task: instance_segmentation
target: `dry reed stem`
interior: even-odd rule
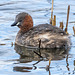
[[[55,26],[54,23],[54,19],[52,19],[52,25]]]
[[[50,66],[52,58],[50,58],[49,61],[49,66]]]
[[[54,15],[54,26],[56,26],[56,15]]]
[[[73,25],[74,36],[75,34],[75,29]]]
[[[60,22],[60,28],[63,29],[64,25],[63,26],[63,22]]]
[[[53,14],[53,0],[52,1],[52,3],[51,14],[50,24],[52,24]]]
[[[68,5],[67,15],[67,19],[65,31],[67,34],[68,23],[69,17],[70,5]]]

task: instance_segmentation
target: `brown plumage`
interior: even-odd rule
[[[64,48],[62,47],[66,48],[70,46],[70,39],[68,35],[61,29],[57,27],[53,26],[49,24],[41,24],[34,27],[33,26],[33,22],[32,18],[29,14],[22,12],[24,13],[21,13],[16,16],[15,23],[10,26],[14,26],[17,25],[20,29],[20,30],[17,35],[16,38],[15,43],[22,46],[29,47],[38,48],[39,46],[39,40],[41,40],[41,44],[40,48]]]

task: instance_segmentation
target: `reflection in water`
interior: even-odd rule
[[[39,62],[45,60],[43,61],[47,61],[52,58],[52,60],[63,60],[61,59],[65,58],[66,54],[68,55],[68,52],[70,48],[66,49],[68,50],[62,49],[40,49],[40,50],[40,54],[38,49],[36,49],[26,48],[22,46],[16,45],[15,44],[15,49],[16,51],[20,56],[19,62],[22,63],[26,63],[34,61],[35,61],[37,62],[33,64],[33,67],[24,67],[16,66],[14,67],[14,71],[28,72],[31,72],[28,70],[32,70],[34,66],[34,69],[37,69],[36,63],[37,65]],[[66,61],[67,63],[67,59],[68,59],[67,57]],[[43,67],[44,69],[47,67]],[[50,75],[50,72],[48,69],[49,73]],[[68,69],[68,64],[67,67]]]
[[[51,75],[50,70],[49,71],[49,75]]]
[[[68,71],[70,71],[68,60],[68,53],[66,59],[66,63],[67,65],[66,66]],[[70,73],[69,72],[69,74],[70,74]]]
[[[33,48],[26,48],[22,46],[19,46],[19,45],[15,45],[15,50],[16,50],[16,52],[20,55],[20,59],[22,59],[25,58],[26,61],[33,61],[34,60],[34,61],[38,61],[40,59],[40,57],[42,58],[42,57],[45,58],[46,60],[49,60],[50,58],[52,58],[52,60],[61,60],[61,59],[65,58],[65,55],[68,54],[68,52],[70,48],[67,49],[66,51],[65,49],[40,49],[41,55],[39,54],[39,50],[35,48],[34,50]],[[39,55],[38,54],[39,54]],[[40,56],[39,56],[40,55]],[[27,59],[26,59],[27,58]]]
[[[74,67],[73,74],[75,74],[75,59],[74,62]]]
[[[24,72],[32,72],[27,70],[31,70],[33,68],[31,67],[20,67],[16,66],[16,68],[15,66],[13,70],[15,71]]]

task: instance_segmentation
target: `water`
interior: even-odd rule
[[[69,23],[68,32],[69,32],[71,36],[71,40],[72,44],[71,49],[63,50],[64,49],[60,50],[41,50],[41,56],[43,56],[43,59],[38,56],[34,51],[29,49],[30,50],[25,49],[22,47],[12,46],[12,42],[13,43],[15,42],[15,38],[17,33],[19,29],[17,27],[13,27],[12,29],[11,25],[13,22],[16,15],[17,14],[20,12],[28,12],[32,17],[34,22],[34,26],[43,23],[49,23],[49,21],[51,13],[51,0],[3,0],[1,1],[0,2],[0,75],[31,75],[49,75],[75,75],[75,37],[73,35],[73,31],[72,27],[74,26],[75,22],[75,0],[54,0],[54,15],[56,15],[57,22],[57,26],[59,26],[59,22],[62,21],[64,22],[64,25],[66,25],[67,9],[68,5],[70,5],[71,6],[70,11],[70,15],[69,22],[73,22],[71,23]],[[45,68],[49,63],[48,59],[52,58],[51,57],[53,58],[51,62],[50,68],[48,72]],[[35,51],[38,53],[38,50]]]

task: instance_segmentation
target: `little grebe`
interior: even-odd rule
[[[16,17],[15,22],[10,26],[18,26],[20,29],[16,37],[15,43],[21,46],[29,47],[38,48],[39,46],[39,40],[41,40],[40,48],[64,48],[62,47],[66,48],[70,46],[70,40],[69,36],[65,33],[66,32],[61,29],[55,26],[53,26],[50,24],[41,24],[33,27],[33,22],[32,18],[28,13],[22,12],[23,13],[19,13]]]

